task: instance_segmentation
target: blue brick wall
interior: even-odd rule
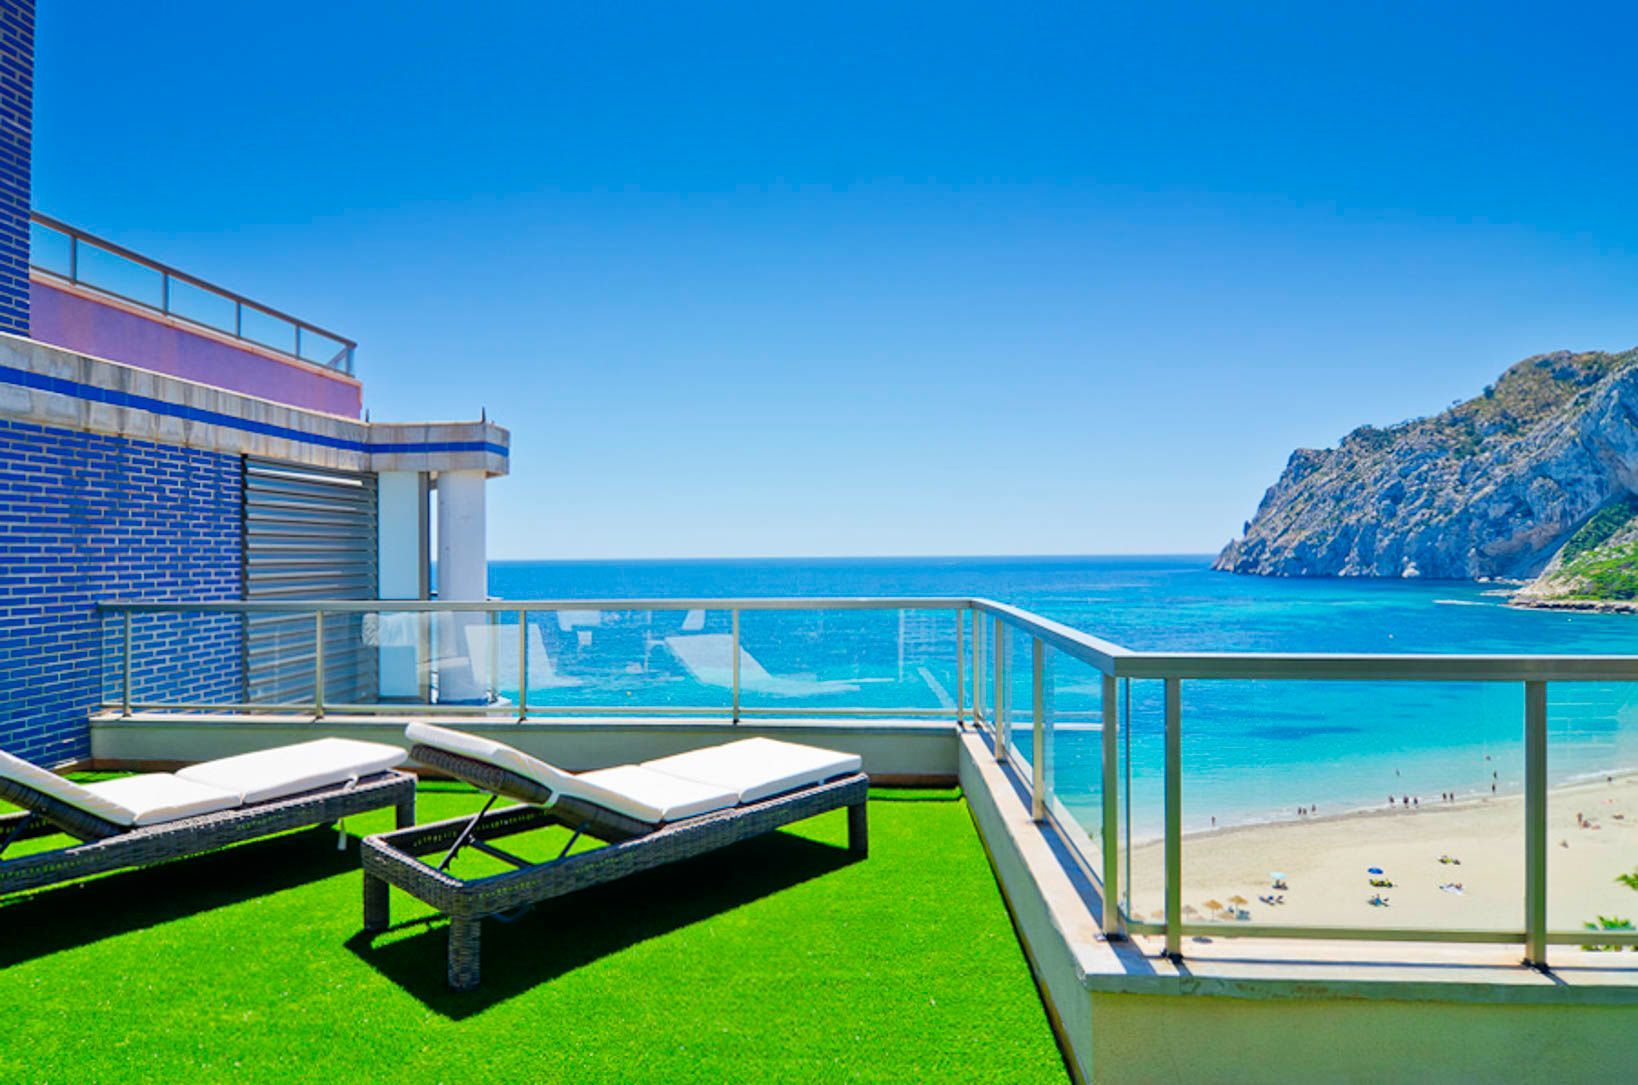
[[[114,598],[224,600],[240,598],[242,470],[238,456],[0,420],[0,748],[46,765],[90,755],[87,714],[100,700],[119,696],[122,625],[116,620],[100,624],[92,602]],[[242,691],[241,642],[237,617],[140,616],[134,623],[133,698],[138,701],[237,701]]]
[[[0,0],[0,331],[26,335],[29,330],[29,282],[28,277],[31,195],[31,163],[35,3],[31,0]]]

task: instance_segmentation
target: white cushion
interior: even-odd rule
[[[731,790],[741,803],[748,803],[858,772],[862,765],[861,756],[760,737],[746,739],[645,762],[642,767],[658,772]]]
[[[86,790],[122,808],[127,818],[119,823],[138,827],[159,824],[237,807],[241,804],[238,794],[180,778],[170,774],[146,774],[120,778],[87,785]]]
[[[200,763],[177,772],[179,778],[236,794],[247,804],[267,802],[383,772],[405,761],[408,753],[396,746],[339,738],[327,738]]]
[[[412,744],[421,744],[504,768],[553,790],[563,791],[566,784],[575,780],[574,776],[508,745],[476,735],[422,723],[411,723],[406,728],[406,736]]]
[[[684,818],[735,805],[735,795],[727,789],[644,770],[630,765],[577,774],[568,773],[506,744],[472,734],[415,722],[406,728],[406,737],[413,743],[429,746],[504,768],[561,794],[579,798],[641,821],[653,823]]]
[[[0,750],[0,777],[16,781],[59,801],[118,825],[128,827],[133,824],[131,811],[122,806],[58,775],[13,755]]]
[[[624,765],[575,775],[562,793],[586,800],[641,821],[655,823],[680,820],[736,805],[736,794],[728,789],[657,772],[635,765]]]

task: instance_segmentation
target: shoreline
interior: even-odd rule
[[[1227,902],[1237,895],[1248,901],[1242,913],[1251,921],[1311,925],[1454,927],[1509,930],[1522,927],[1524,890],[1523,794],[1517,793],[1431,804],[1412,811],[1368,810],[1184,833],[1183,897],[1194,918],[1212,918],[1207,901]],[[1548,791],[1548,874],[1550,925],[1554,930],[1574,930],[1599,915],[1631,916],[1638,912],[1638,895],[1615,878],[1638,867],[1638,770],[1562,784]],[[1134,918],[1151,919],[1163,898],[1164,842],[1150,840],[1132,845],[1129,860]],[[1272,872],[1284,873],[1287,890],[1272,890]],[[1370,886],[1374,866],[1392,886]],[[1277,893],[1284,901],[1274,905],[1259,899]],[[1379,893],[1387,904],[1369,903]]]
[[[1460,794],[1452,801],[1433,800],[1425,807],[1414,807],[1407,811],[1403,807],[1382,805],[1347,807],[1325,815],[1290,816],[1257,821],[1245,821],[1213,827],[1187,829],[1183,834],[1184,839],[1231,836],[1236,833],[1273,829],[1289,825],[1320,825],[1376,819],[1397,819],[1414,818],[1427,814],[1491,807],[1510,800],[1522,803],[1522,790],[1511,789],[1493,794],[1470,793]],[[1638,766],[1586,773],[1574,779],[1562,781],[1548,789],[1549,804],[1562,795],[1615,783],[1638,780]],[[1161,835],[1134,837],[1132,848],[1161,843]]]
[[[1626,600],[1561,599],[1547,598],[1536,598],[1515,594],[1506,601],[1505,605],[1519,609],[1592,613],[1625,614],[1638,614],[1638,601]]]

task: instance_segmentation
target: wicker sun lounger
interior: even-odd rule
[[[468,782],[491,796],[479,814],[371,836],[363,844],[365,931],[385,930],[389,924],[389,886],[399,887],[449,917],[448,982],[456,990],[472,990],[480,981],[480,923],[485,918],[504,915],[562,895],[721,848],[833,809],[847,808],[849,851],[863,858],[868,852],[867,781],[857,757],[759,738],[647,763],[573,776],[500,744],[420,724],[410,727],[411,757],[422,764]],[[738,746],[739,768],[783,753],[808,766],[804,773],[768,773],[749,787],[718,789],[723,797],[715,802],[705,797],[715,785],[684,778],[682,816],[657,817],[667,811],[643,808],[641,783],[669,763],[691,772],[711,769],[710,758],[730,762]],[[494,840],[555,824],[574,830],[570,841],[553,861],[526,862],[493,845]],[[447,869],[455,855],[468,846],[509,864],[513,869],[485,877],[461,879]],[[582,834],[604,842],[606,846],[570,855],[569,849]],[[499,795],[520,800],[524,805],[492,810]],[[799,775],[820,779],[784,786]],[[498,758],[478,749],[482,744],[503,755]],[[443,855],[434,866],[419,857]]]
[[[279,832],[339,821],[345,817],[393,807],[399,827],[414,823],[415,777],[383,766],[403,759],[402,751],[379,745],[332,739],[201,764],[178,774],[154,774],[83,787],[0,753],[0,798],[24,809],[0,817],[0,895],[48,886],[74,879],[188,857]],[[21,840],[66,833],[79,843],[6,861],[3,851]],[[168,793],[187,800],[128,805],[107,798]],[[349,763],[364,771],[348,775]]]

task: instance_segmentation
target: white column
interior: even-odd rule
[[[442,471],[438,477],[438,592],[440,601],[481,601],[487,598],[485,475],[484,471]],[[446,703],[471,703],[485,700],[488,692],[489,628],[485,614],[468,612],[444,616],[439,623],[439,701]]]
[[[429,559],[427,479],[423,473],[398,471],[377,474],[378,599],[425,599]],[[428,647],[426,614],[382,612],[378,620],[378,684],[380,697],[392,700],[418,700],[424,697],[427,677],[422,668]]]

